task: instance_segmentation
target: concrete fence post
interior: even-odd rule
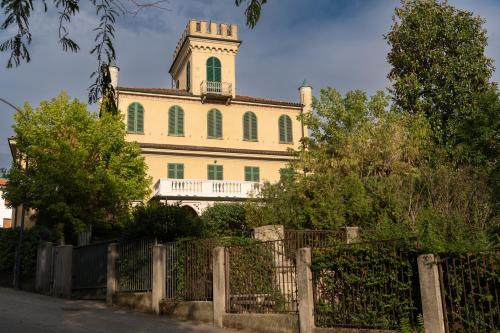
[[[73,245],[62,245],[55,248],[54,265],[54,270],[53,293],[55,297],[71,298],[72,282],[72,263]]]
[[[345,242],[348,244],[350,244],[358,242],[360,238],[360,228],[358,227],[345,227],[343,228],[345,231]]]
[[[112,244],[108,245],[107,254],[107,280],[106,301],[107,305],[113,305],[113,300],[114,296],[118,293],[119,282],[118,281],[118,273],[117,266],[118,256],[118,252],[117,243]]]
[[[438,267],[433,254],[423,254],[417,258],[421,296],[425,333],[445,333],[445,327],[442,303],[442,298],[440,284]]]
[[[213,249],[213,306],[214,326],[222,328],[223,326],[223,318],[226,311],[226,297],[225,254],[225,247],[217,247]]]
[[[296,264],[297,280],[297,294],[299,317],[299,321],[300,333],[312,333],[315,327],[314,320],[314,310],[313,287],[311,265],[312,261],[311,254],[311,248],[302,248],[297,250]]]
[[[46,293],[50,293],[52,281],[53,259],[53,243],[49,242],[45,242],[40,244],[37,251],[37,260],[36,273],[35,288],[37,292]]]
[[[160,304],[161,300],[165,299],[166,295],[166,249],[165,245],[153,245],[153,262],[152,273],[152,309],[156,314],[160,314]]]

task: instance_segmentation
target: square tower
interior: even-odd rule
[[[177,44],[173,56],[173,62],[169,71],[172,77],[172,83],[174,88],[185,90],[195,95],[202,96],[203,100],[206,98],[230,100],[236,96],[235,59],[241,42],[238,38],[237,24],[226,25],[228,24],[194,20],[190,20],[180,39]]]

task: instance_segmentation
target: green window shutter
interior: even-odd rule
[[[293,135],[292,128],[292,122],[290,118],[291,117],[286,116],[286,127],[287,135],[286,140],[287,138],[287,143],[291,143],[293,142],[293,138],[292,133]]]
[[[243,117],[243,136],[244,140],[250,140],[250,116],[249,112],[246,112]]]
[[[131,103],[128,108],[127,123],[127,131],[130,132],[135,132],[135,120],[136,116],[135,107],[135,103]]]
[[[170,135],[174,135],[179,136],[184,135],[184,111],[178,106],[174,106],[170,108],[169,113],[169,117],[168,134]]]
[[[249,111],[244,114],[243,120],[243,124],[244,140],[250,140],[254,141],[257,140],[257,119],[256,115],[252,112]]]
[[[251,113],[251,121],[250,119],[251,129],[250,136],[251,140],[257,140],[258,138],[258,133],[257,128],[258,130],[257,123],[257,116],[253,113]]]
[[[285,117],[283,114],[279,119],[279,142],[281,143],[285,142],[286,135],[285,130]]]
[[[191,87],[191,69],[190,62],[187,63],[186,72],[186,82],[187,90],[189,91]]]
[[[207,61],[206,65],[207,75],[207,81],[210,81],[221,82],[221,63],[219,59],[215,57],[210,57]]]
[[[222,115],[220,111],[216,109],[215,114],[215,123],[216,131],[215,133],[217,138],[222,138],[223,131],[222,128]]]
[[[137,103],[136,116],[136,132],[139,133],[143,133],[144,131],[144,110],[142,106],[142,105]]]
[[[291,143],[293,142],[292,129],[292,123],[290,117],[286,115],[281,115],[279,119],[279,139],[280,143]]]
[[[247,166],[244,168],[245,172],[245,181],[250,181],[259,182],[260,180],[260,168],[258,167],[247,167]]]
[[[219,110],[215,109],[211,109],[207,114],[207,134],[208,138],[222,138],[223,131],[222,130],[222,114]]]
[[[213,138],[215,136],[214,125],[214,110],[210,110],[207,114],[207,135],[209,138]]]
[[[208,165],[208,179],[211,180],[223,180],[223,166],[221,165]]]
[[[184,164],[169,163],[168,166],[168,178],[173,179],[184,179]]]

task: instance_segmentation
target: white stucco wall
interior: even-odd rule
[[[0,227],[3,227],[3,219],[5,218],[9,218],[9,220],[12,216],[12,210],[5,205],[4,199],[2,199],[2,195],[3,193],[0,189]]]

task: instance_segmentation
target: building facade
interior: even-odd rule
[[[7,204],[3,198],[2,199],[3,192],[2,188],[6,185],[7,185],[7,179],[1,178],[0,179],[0,227],[4,228],[8,228],[12,227],[12,209],[7,206]]]
[[[299,102],[292,102],[253,97],[238,94],[236,82],[236,58],[241,42],[238,38],[237,26],[204,21],[190,20],[175,49],[172,64],[169,71],[172,78],[172,88],[155,88],[123,87],[118,85],[119,69],[115,66],[110,67],[112,83],[116,88],[119,109],[124,113],[127,130],[127,140],[138,142],[153,180],[153,195],[169,202],[178,202],[191,207],[199,214],[209,205],[219,201],[241,201],[255,195],[264,181],[275,182],[280,179],[280,174],[287,173],[287,164],[293,158],[288,149],[297,149],[307,130],[298,118],[301,113],[311,111],[312,89],[304,83],[299,89]]]

